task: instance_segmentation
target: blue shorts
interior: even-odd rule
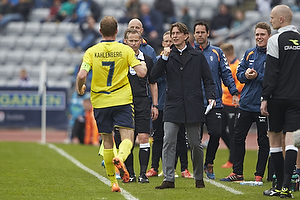
[[[111,107],[103,108],[94,108],[94,114],[98,129],[99,134],[104,133],[108,134],[112,133],[114,127],[124,128],[129,129],[133,129],[135,128],[134,123],[134,117],[133,104],[129,104],[125,105]]]

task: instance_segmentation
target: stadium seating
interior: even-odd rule
[[[59,35],[55,37],[51,37],[49,40],[48,46],[47,50],[51,50],[62,51],[64,50],[67,44],[67,41],[65,35]]]
[[[1,49],[5,49],[9,51],[9,50],[13,50],[16,44],[16,43],[18,36],[14,35],[4,35],[6,36],[1,36],[0,39],[0,45]]]
[[[40,63],[40,57],[41,51],[39,50],[29,50],[31,51],[26,51],[24,54],[22,65],[25,66],[32,66],[36,65]]]
[[[41,27],[40,32],[39,34],[45,36],[54,36],[56,35],[58,26],[61,26],[57,23],[53,22],[50,22],[46,23],[42,23]]]
[[[32,21],[38,21],[38,22],[42,20],[40,19],[44,19],[49,15],[50,11],[48,8],[36,8],[32,10],[29,20]]]
[[[41,23],[36,21],[28,21],[30,22],[26,22],[25,25],[23,33],[20,33],[23,35],[38,36],[40,32],[41,27]],[[14,23],[13,21],[12,23]]]
[[[8,36],[16,35],[18,36],[22,34],[24,30],[25,26],[25,22],[12,22],[14,23],[9,23],[5,29],[3,33],[3,35],[10,35]]]
[[[17,82],[13,79],[17,79],[19,70],[22,66],[28,68],[34,80],[38,79],[38,74],[42,60],[46,60],[48,66],[48,78],[50,85],[57,87],[62,86],[69,87],[71,83],[70,72],[76,65],[80,64],[84,52],[69,52],[65,50],[68,46],[66,36],[67,34],[72,33],[77,39],[81,35],[78,24],[63,22],[59,23],[51,22],[39,23],[43,19],[49,14],[49,9],[45,8],[34,8],[31,13],[28,22],[12,22],[8,24],[4,31],[0,32],[0,86],[4,86],[15,85]],[[221,2],[234,7],[240,0],[172,0],[174,5],[177,18],[180,19],[182,6],[189,6],[189,11],[193,21],[198,19],[209,21],[217,11],[218,7]],[[245,12],[246,25],[235,31],[245,33],[231,39],[228,35],[224,36],[224,40],[233,44],[240,59],[245,50],[255,45],[253,33],[254,25],[260,20],[269,21],[269,17],[261,16],[261,14],[254,10],[250,10]],[[125,15],[125,5],[128,0],[94,0],[99,4],[102,9],[102,17],[105,15],[113,15],[117,20]],[[117,35],[117,40],[123,39],[123,34],[127,27],[127,24],[119,24],[119,31]],[[300,12],[295,12],[293,20],[294,24],[300,28]],[[153,6],[154,0],[140,0],[141,3],[147,3]],[[211,44],[218,44],[216,40],[211,40]],[[292,3],[293,0],[284,0],[285,2]],[[169,24],[165,24],[165,29],[169,29]],[[97,23],[95,28],[99,30],[99,23]],[[59,80],[64,80],[64,83],[58,84]],[[7,70],[8,67],[14,70]],[[37,80],[34,84],[39,84]]]
[[[17,37],[16,39],[16,43],[14,49],[22,50],[27,51],[31,49],[32,48],[32,44],[35,38],[33,37],[35,36],[33,36],[27,35],[29,36]]]

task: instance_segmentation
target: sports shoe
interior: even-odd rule
[[[119,172],[116,172],[116,179],[121,179],[120,174]]]
[[[280,196],[281,190],[280,189],[272,188],[269,190],[265,190],[263,193],[263,195],[268,196]]]
[[[125,183],[129,182],[129,177],[130,177],[128,172],[123,162],[117,157],[116,157],[114,158],[113,159],[113,164],[116,166],[120,173],[120,176],[124,183],[125,181]]]
[[[151,168],[151,169],[147,171],[146,175],[147,177],[158,176],[158,172],[153,169],[155,168]]]
[[[233,167],[233,163],[232,163],[229,161],[226,162],[226,163],[221,166],[221,168],[232,168]]]
[[[175,175],[174,173],[175,178],[178,178],[179,176],[176,171],[175,169]],[[158,177],[164,176],[163,172],[160,172],[158,175]]]
[[[163,172],[160,172],[158,175],[159,177],[164,176]]]
[[[291,190],[290,190],[287,188],[283,187],[281,190],[280,194],[280,198],[294,198],[294,196],[292,194]]]
[[[111,191],[114,192],[121,192],[120,188],[118,184],[119,183],[114,183],[111,188]]]
[[[182,177],[187,178],[193,178],[193,177],[187,169],[184,170],[186,171],[181,172]]]
[[[140,174],[138,178],[138,182],[141,183],[149,183],[149,180],[145,173],[141,174]]]
[[[255,182],[262,182],[262,177],[260,176],[255,176]]]
[[[204,188],[205,186],[203,179],[201,180],[195,180],[196,189],[197,188]]]
[[[155,187],[155,189],[162,189],[175,188],[175,186],[174,182],[164,181],[163,182],[160,186]]]
[[[124,180],[121,182],[125,183],[129,183],[136,182],[136,178],[135,174],[129,176],[129,180],[130,181],[126,182]]]
[[[243,175],[238,175],[234,173],[232,173],[227,177],[219,180],[222,181],[230,182],[235,181],[244,181],[244,179]]]
[[[177,170],[174,170],[174,174],[175,178],[178,178],[179,176],[176,171]]]
[[[206,174],[208,179],[215,179],[215,175],[213,171],[213,165],[211,164],[207,164],[207,166],[204,166],[204,170]]]
[[[116,177],[117,179],[121,179],[120,173],[117,167],[115,165]]]

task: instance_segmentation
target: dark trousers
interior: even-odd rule
[[[163,111],[159,111],[159,114],[157,119],[152,122],[153,124],[153,130],[154,134],[153,135],[152,154],[152,161],[151,168],[154,168],[155,171],[158,171],[160,158],[162,157],[162,150],[164,133],[163,126]]]
[[[206,152],[205,163],[204,165],[206,166],[208,164],[213,164],[217,150],[219,146],[219,141],[221,136],[222,122],[221,111],[222,113],[222,108],[213,108],[206,116],[206,124],[208,131],[209,137],[210,135],[209,140]],[[202,134],[203,132],[203,126],[202,128]]]
[[[233,160],[234,158],[233,167],[233,173],[240,175],[243,175],[243,167],[245,152],[245,142],[248,132],[250,129],[253,122],[255,122],[257,127],[257,142],[259,147],[258,154],[255,176],[264,176],[265,169],[269,154],[269,140],[267,136],[267,119],[258,112],[253,112],[245,111],[239,108],[233,139],[233,145],[234,151]]]
[[[230,148],[234,145],[231,143],[233,143],[232,139],[233,139],[236,116],[238,111],[238,108],[236,108],[233,106],[231,106],[223,105],[222,114],[222,132],[221,137],[224,142],[228,148],[230,152],[229,159],[230,162],[233,163],[233,148]]]

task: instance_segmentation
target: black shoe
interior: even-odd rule
[[[138,178],[138,182],[141,183],[149,183],[149,180],[145,173],[141,174],[140,174]]]
[[[124,183],[129,183],[136,182],[136,178],[135,174],[131,175],[130,174],[129,181],[127,182],[121,181]]]
[[[164,189],[171,188],[175,188],[175,186],[174,182],[164,181],[163,182],[160,186],[155,187],[155,189]]]
[[[280,196],[281,190],[280,189],[272,188],[270,190],[266,190],[262,193],[266,196]]]
[[[203,179],[201,180],[196,180],[195,182],[196,188],[204,188],[205,186]]]
[[[294,196],[293,196],[291,191],[287,188],[282,188],[280,194],[280,198],[294,198]]]

